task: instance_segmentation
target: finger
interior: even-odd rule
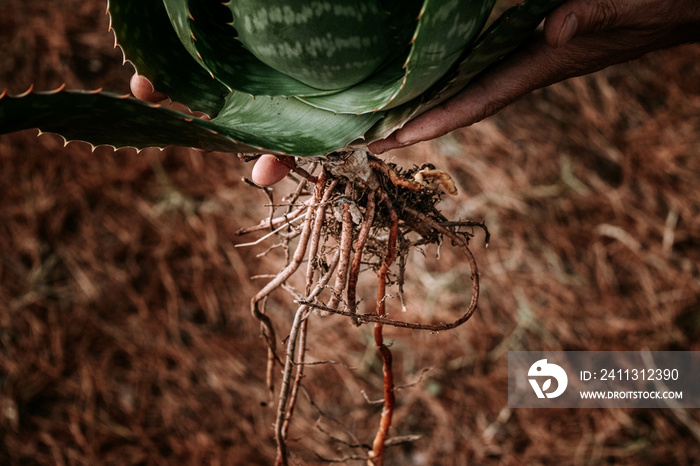
[[[521,65],[504,63],[495,68],[452,98],[412,120],[394,134],[395,144],[399,146],[408,145],[442,136],[458,128],[468,126],[494,114],[526,93],[529,87],[521,80],[523,72],[528,70],[520,70]]]
[[[290,166],[280,160],[277,156],[269,154],[264,154],[256,161],[251,174],[252,181],[259,186],[265,187],[273,185],[286,177],[290,170]]]
[[[205,120],[212,120],[209,116],[201,112],[194,111],[182,104],[169,101],[166,95],[160,92],[154,90],[153,86],[148,79],[135,73],[130,80],[130,85],[133,95],[138,99],[156,103],[160,103],[173,110],[192,115]]]
[[[569,0],[562,4],[547,16],[544,26],[544,32],[547,43],[554,47],[562,47],[574,36],[599,33],[607,31],[626,29],[629,36],[642,35],[637,36],[638,40],[649,42],[649,34],[655,34],[656,49],[697,41],[697,23],[700,12],[700,3],[696,0],[677,0],[671,4],[662,0]]]
[[[135,98],[151,102],[159,102],[167,98],[163,93],[155,91],[154,87],[148,79],[135,73],[130,80],[130,87]]]
[[[383,140],[377,141],[369,145],[369,149],[375,154],[412,144],[418,141],[440,136],[462,126],[466,126],[495,113],[512,101],[523,95],[526,89],[513,88],[511,98],[504,96],[501,102],[494,102],[487,88],[473,84],[459,96],[457,102],[450,102],[420,116],[400,130]],[[577,33],[581,34],[611,25],[617,21],[619,7],[611,0],[602,0],[592,3],[588,0],[580,1],[574,0],[565,3],[550,14],[546,20],[544,30],[545,41],[552,47],[564,47]],[[459,112],[459,117],[455,118],[454,112]],[[466,108],[468,102],[470,108]]]
[[[628,3],[624,0],[571,0],[564,3],[549,14],[545,20],[544,33],[547,43],[553,47],[562,47],[572,39],[574,35],[578,35],[610,29],[620,26],[623,18],[627,17]]]
[[[564,47],[552,47],[541,34],[533,37],[528,43],[482,74],[464,90],[444,103],[412,120],[394,134],[398,145],[405,145],[442,136],[457,128],[468,126],[496,113],[521,97],[535,90],[572,77],[592,73],[608,66],[637,58],[650,51],[660,47],[662,40],[651,35],[643,42],[638,36],[615,30],[594,34],[575,36]]]
[[[622,15],[631,8],[626,0],[569,0],[553,11],[546,19],[542,35],[537,36],[499,64],[484,73],[458,95],[413,120],[396,133],[391,145],[379,146],[384,150],[438,137],[460,127],[468,126],[496,113],[525,94],[567,78],[596,71],[615,62],[620,62],[641,55],[625,54],[610,60],[610,45],[605,42],[609,37],[590,37],[586,40],[578,40],[576,46],[565,48],[576,36],[582,36],[592,32],[617,27],[621,22]]]
[[[393,149],[401,147],[403,145],[397,142],[395,134],[391,134],[391,135],[384,139],[373,142],[368,145],[368,149],[374,154],[380,154]]]

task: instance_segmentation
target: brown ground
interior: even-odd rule
[[[700,350],[700,317],[700,46],[661,53],[538,92],[484,123],[389,156],[407,166],[427,159],[454,174],[461,196],[443,203],[448,216],[486,221],[494,237],[486,250],[478,239],[471,243],[481,270],[483,291],[477,315],[460,329],[438,334],[389,329],[398,385],[416,384],[399,392],[393,435],[420,434],[413,445],[391,448],[389,464],[694,464],[700,455],[700,417],[696,410],[536,410],[507,408],[507,350]],[[247,301],[265,281],[248,277],[275,271],[279,257],[256,258],[268,245],[234,250],[237,229],[257,222],[266,212],[264,195],[239,181],[251,170],[230,154],[202,153],[185,149],[115,151],[74,143],[65,148],[58,137],[27,132],[0,138],[0,464],[269,464],[274,455],[271,424],[274,416],[264,389],[264,347]],[[131,69],[113,48],[102,1],[2,0],[0,7],[0,87],[19,94],[32,82],[38,90],[54,89],[65,81],[69,88],[98,88],[127,93]],[[354,452],[330,436],[352,443],[371,442],[381,408],[364,400],[381,398],[381,378],[368,327],[357,328],[336,316],[312,320],[308,354],[314,360],[331,359],[345,364],[309,367],[304,384],[313,403],[303,395],[290,434],[297,464],[317,464],[316,454],[333,459]],[[409,271],[409,314],[446,320],[458,314],[468,300],[468,266],[445,246],[438,264],[432,248],[423,257],[414,253]],[[267,306],[281,329],[293,316],[289,298],[279,293]],[[374,290],[368,287],[360,294],[369,301]]]

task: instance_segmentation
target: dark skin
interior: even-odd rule
[[[487,70],[461,92],[444,103],[419,116],[384,140],[372,143],[369,147],[372,152],[379,153],[441,136],[455,129],[468,126],[489,117],[528,93],[566,79],[591,73],[612,65],[636,59],[649,52],[686,43],[700,41],[700,0],[568,0],[548,15],[541,30],[529,42],[495,66]]]
[[[414,119],[385,139],[371,143],[368,149],[376,154],[436,138],[459,128],[468,126],[489,117],[528,93],[566,79],[591,73],[612,65],[632,60],[652,51],[700,41],[700,0],[568,0],[548,15],[543,26],[528,43],[482,74],[465,89],[447,101]],[[282,179],[289,169],[272,156],[257,160],[252,181],[268,186]],[[161,101],[165,96],[156,92],[146,79],[135,76],[130,84],[135,97],[151,101]]]

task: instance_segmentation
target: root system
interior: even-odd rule
[[[285,196],[285,205],[275,205],[271,190],[266,189],[271,205],[271,215],[257,226],[239,231],[240,235],[269,230],[263,238],[278,237],[278,242],[269,250],[281,248],[288,259],[286,265],[251,299],[251,312],[260,322],[268,353],[267,386],[273,396],[275,365],[283,366],[275,427],[278,465],[288,465],[287,440],[289,427],[305,365],[305,344],[311,315],[337,314],[348,317],[358,324],[374,323],[374,343],[382,363],[384,404],[376,436],[364,453],[369,465],[382,466],[395,403],[391,349],[383,342],[384,325],[435,332],[452,329],[466,322],[476,310],[479,293],[479,276],[476,262],[468,246],[476,226],[484,231],[488,245],[489,234],[484,223],[469,221],[450,221],[441,214],[437,206],[444,193],[456,194],[455,185],[450,175],[429,164],[404,171],[364,151],[345,151],[330,155],[320,163],[313,163],[312,170],[320,165],[319,175],[314,175],[300,166],[291,167],[300,178],[295,190]],[[471,270],[471,300],[463,315],[454,321],[434,323],[409,322],[390,317],[387,308],[387,285],[395,287],[404,310],[403,289],[407,256],[415,248],[429,244],[441,245],[446,239],[465,253]],[[281,287],[290,293],[298,304],[283,357],[278,354],[276,331],[264,307],[269,295]],[[357,314],[357,290],[359,273],[372,270],[377,276],[375,312]],[[288,281],[305,263],[306,271],[302,289],[293,288]],[[399,270],[392,273],[392,266],[398,256]],[[258,245],[260,240],[238,246]],[[334,285],[328,285],[335,273]]]

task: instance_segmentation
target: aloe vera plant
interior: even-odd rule
[[[523,42],[558,0],[527,0],[506,11],[484,31],[496,0],[234,0],[222,4],[220,0],[109,0],[108,10],[117,42],[138,72],[169,97],[211,117],[203,119],[128,96],[106,92],[65,90],[34,92],[32,88],[17,96],[0,93],[0,134],[34,127],[95,145],[143,147],[177,145],[248,154],[267,153],[300,156],[325,156],[320,174],[314,175],[300,167],[294,168],[303,179],[291,199],[297,209],[263,221],[245,232],[275,228],[268,236],[301,220],[297,244],[288,264],[251,299],[251,313],[260,321],[268,347],[268,378],[279,360],[284,362],[274,430],[278,448],[276,464],[287,464],[287,433],[305,363],[304,342],[311,309],[348,316],[357,324],[374,323],[374,341],[382,360],[384,400],[379,429],[364,457],[374,466],[382,465],[395,402],[391,351],[383,341],[382,325],[441,332],[462,325],[476,310],[480,280],[468,242],[475,226],[487,230],[483,223],[468,221],[450,222],[434,207],[442,194],[425,188],[428,180],[452,193],[457,189],[449,175],[429,166],[403,172],[366,152],[367,143],[385,137],[417,115],[462,90],[474,76]],[[414,246],[441,242],[445,238],[465,251],[471,270],[472,298],[463,315],[452,322],[420,323],[391,320],[386,309],[389,268],[397,257],[401,271],[397,279],[400,295],[407,253]],[[297,271],[306,256],[308,265],[304,292],[296,292],[297,309],[283,358],[278,355],[274,326],[264,308],[267,297]],[[357,314],[356,289],[361,264],[377,264],[377,297],[375,313]],[[288,252],[293,234],[285,234],[282,244]],[[303,189],[312,196],[306,203],[298,200]],[[319,296],[330,289],[331,297],[323,301]],[[409,240],[409,233],[418,233],[419,240]]]
[[[359,146],[386,136],[419,113],[454,94],[477,73],[521,43],[540,21],[546,12],[562,0],[527,0],[503,14],[487,31],[482,32],[496,0],[345,0],[341,1],[277,0],[239,0],[223,3],[218,0],[165,0],[161,1],[109,0],[108,9],[118,45],[140,74],[150,79],[156,88],[175,100],[212,117],[210,122],[130,97],[101,91],[58,90],[45,92],[28,92],[15,96],[0,94],[0,134],[31,128],[60,134],[68,140],[83,140],[95,145],[146,147],[180,145],[227,152],[288,154],[297,156],[324,155],[350,145]]]

